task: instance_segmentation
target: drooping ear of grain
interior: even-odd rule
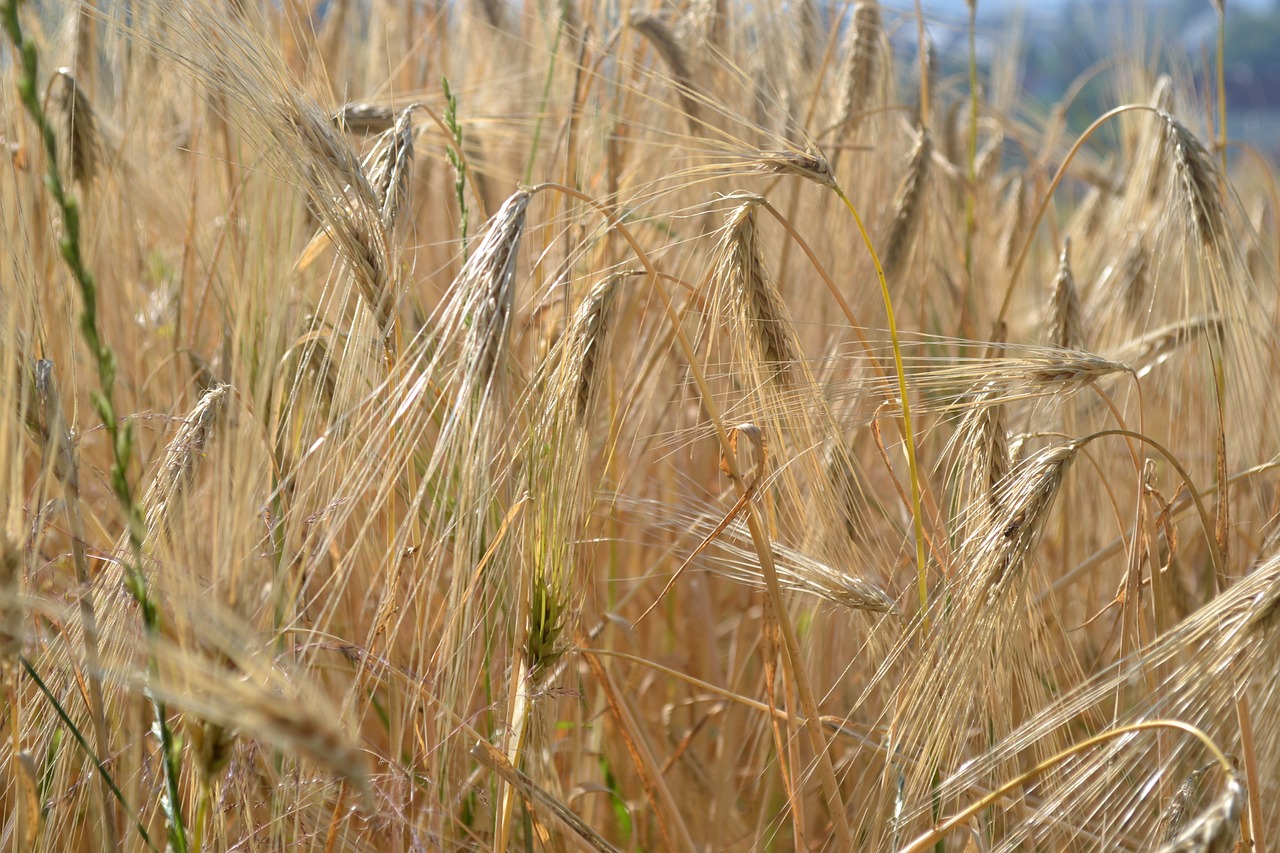
[[[1193,317],[1159,328],[1126,342],[1117,348],[1116,356],[1131,366],[1136,376],[1141,378],[1163,362],[1175,351],[1198,339],[1210,338],[1216,346],[1221,346],[1221,341],[1226,325],[1221,317],[1210,315]]]
[[[612,331],[614,307],[619,288],[628,274],[620,273],[608,277],[592,290],[577,311],[569,338],[571,365],[571,401],[575,419],[580,423],[585,423],[591,402],[598,392],[601,371],[607,358],[607,350]]]
[[[710,571],[737,582],[758,588],[765,587],[759,556],[753,551],[747,526],[738,519],[730,523],[717,536],[708,538],[721,523],[717,513],[691,514],[652,502],[622,500],[620,505],[662,528],[691,534],[688,543],[677,552],[685,561],[697,557]],[[779,584],[787,591],[817,598],[848,609],[874,613],[898,614],[898,609],[892,597],[877,584],[849,570],[818,559],[806,552],[781,542],[774,542],[773,555]],[[707,548],[695,554],[695,548],[701,541]]]
[[[471,307],[473,313],[472,322],[466,333],[463,360],[475,387],[483,388],[488,385],[507,340],[515,290],[515,275],[519,247],[524,233],[527,207],[531,199],[530,192],[520,190],[509,198],[492,218],[488,231],[460,272],[454,286]]]
[[[233,391],[229,385],[219,385],[206,392],[182,421],[165,451],[154,481],[142,503],[146,516],[149,538],[159,533],[168,535],[170,521],[174,506],[190,483],[197,460],[203,456],[212,437],[217,423],[232,398]]]
[[[383,133],[394,128],[397,119],[394,111],[390,106],[361,102],[347,103],[336,111],[333,117],[334,126],[346,133],[357,134]]]
[[[397,292],[391,273],[395,268],[399,247],[397,236],[405,219],[404,213],[411,209],[411,186],[414,158],[414,129],[411,119],[417,105],[410,105],[402,111],[391,128],[381,134],[360,167],[371,195],[371,205],[376,212],[376,223],[360,214],[360,206],[352,204],[346,211],[350,226],[347,233],[355,236],[355,244],[377,249],[377,255],[370,253],[368,268],[374,275],[356,275],[361,292],[378,328],[385,337],[391,334],[397,310]]]
[[[363,168],[379,209],[384,230],[389,234],[393,232],[401,218],[401,213],[410,207],[410,189],[414,158],[414,128],[411,120],[415,105],[411,105],[402,111],[392,127],[382,134],[363,164]]]
[[[930,133],[922,127],[911,156],[907,171],[899,185],[894,198],[892,219],[881,255],[882,266],[886,278],[893,280],[902,271],[914,245],[924,214],[924,199],[928,181],[933,148]]]
[[[995,391],[979,391],[963,414],[953,439],[954,474],[951,479],[955,484],[952,513],[965,530],[972,531],[986,524],[1001,510],[1000,486],[1010,469],[1010,454],[1006,418],[1006,408]]]
[[[1170,114],[1161,113],[1165,126],[1167,145],[1173,156],[1174,172],[1179,186],[1181,202],[1191,230],[1205,248],[1215,255],[1219,254],[1226,243],[1226,218],[1220,195],[1216,171],[1209,154],[1202,144],[1188,128]]]
[[[209,785],[217,781],[229,764],[237,737],[237,732],[214,722],[198,719],[191,719],[186,727],[187,734],[195,760],[195,767],[203,783]]]
[[[798,52],[800,68],[805,71],[812,71],[821,55],[826,41],[826,33],[824,32],[822,12],[814,0],[800,0],[797,13],[799,25],[798,40]]]
[[[768,368],[768,373],[774,380],[784,384],[790,383],[799,363],[799,350],[790,313],[766,267],[759,244],[754,203],[748,202],[737,207],[729,214],[720,240],[715,251],[714,280],[726,289],[729,303],[726,309],[733,314],[735,324],[750,339],[755,359]]]
[[[384,338],[391,336],[397,288],[393,241],[382,221],[389,195],[378,195],[371,186],[364,167],[330,121],[315,105],[295,97],[285,100],[271,130],[280,136],[281,147],[288,153],[300,156],[298,166],[310,210],[321,221],[322,231],[298,260],[298,269],[303,269],[314,259],[314,249],[322,238],[336,249]],[[412,160],[411,138],[406,149],[396,131],[408,128],[408,109],[389,133],[400,141],[394,145],[385,139],[382,148],[376,148],[372,168],[376,163],[379,151],[385,152],[386,167],[381,177],[388,190],[406,180]],[[391,192],[390,212],[396,212],[404,199]]]
[[[1001,229],[999,243],[999,254],[1006,269],[1011,268],[1021,247],[1021,243],[1024,238],[1026,210],[1026,186],[1021,176],[1014,176],[1010,183],[1000,213]]]
[[[834,174],[830,163],[821,152],[814,149],[805,150],[778,150],[758,151],[752,166],[754,170],[770,174],[793,175],[809,180],[829,188],[836,187]]]
[[[1107,289],[1115,294],[1130,316],[1136,316],[1142,311],[1149,296],[1149,277],[1151,260],[1150,255],[1143,242],[1141,234],[1136,234],[1117,263],[1107,271],[1104,280]]]
[[[973,563],[980,567],[980,584],[990,597],[999,595],[1020,572],[1025,560],[1039,541],[1050,512],[1059,493],[1064,476],[1079,447],[1075,442],[1069,442],[1047,448],[1024,460],[1004,478],[1004,485],[998,492],[997,501],[1001,509],[970,546]]]
[[[636,13],[631,17],[630,26],[641,34],[663,61],[667,68],[691,129],[695,132],[699,129],[701,112],[698,101],[699,93],[695,84],[686,52],[666,23],[655,15]]]
[[[1070,262],[1070,239],[1065,242],[1059,260],[1057,274],[1049,302],[1046,320],[1046,337],[1051,345],[1066,349],[1085,349],[1086,345],[1081,315],[1082,309]]]

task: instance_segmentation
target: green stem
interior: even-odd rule
[[[38,130],[48,163],[45,183],[62,217],[63,235],[59,241],[59,251],[79,289],[83,305],[80,320],[80,331],[95,363],[100,389],[91,395],[93,406],[105,427],[113,453],[109,479],[114,493],[125,514],[132,560],[124,560],[125,585],[139,606],[149,642],[159,635],[159,612],[149,593],[142,561],[144,529],[142,511],[134,499],[128,476],[134,441],[131,423],[116,418],[114,396],[117,363],[113,352],[102,340],[98,324],[96,280],[85,264],[81,244],[80,213],[77,201],[68,194],[57,169],[57,147],[54,130],[37,93],[38,59],[35,45],[24,38],[18,15],[17,0],[6,0],[0,8],[0,20],[19,57],[20,67],[17,83],[18,94]],[[152,698],[156,729],[161,743],[165,790],[164,800],[170,845],[176,853],[187,853],[189,847],[181,812],[177,750],[164,704]],[[153,653],[149,655],[149,672],[153,678],[159,668]]]
[[[19,659],[28,675],[50,703],[56,713],[86,755],[90,759],[98,773],[113,795],[127,813],[131,811],[123,795],[99,757],[90,746],[78,728],[66,712],[56,697],[41,678],[29,661],[24,656]],[[144,843],[153,851],[159,852],[142,823],[135,819],[135,826]]]
[[[524,180],[526,184],[532,183],[538,148],[545,115],[556,68],[559,48],[564,29],[564,11],[562,6],[553,42],[547,71],[542,92],[538,111],[533,130],[529,155],[525,172]]]

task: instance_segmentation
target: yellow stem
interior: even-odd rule
[[[833,824],[838,849],[853,849],[853,838],[828,745],[822,733],[816,698],[804,668],[804,661],[794,629],[787,617],[773,559],[772,547],[756,504],[748,503],[747,523],[766,583],[767,590],[778,616],[786,654],[784,658],[792,672],[800,702],[808,722],[805,727],[813,752],[818,758],[818,769],[825,799]],[[698,363],[695,351],[680,323],[680,316],[656,268],[630,230],[613,211],[589,195],[561,184],[544,183],[528,189],[530,193],[552,190],[574,197],[594,208],[634,251],[659,297],[718,439],[729,474],[740,496],[745,492],[746,486],[733,444],[706,378]]]
[[[919,604],[921,616],[927,626],[926,613],[928,602],[927,567],[925,555],[923,520],[921,510],[920,481],[905,373],[895,315],[885,275],[880,261],[858,212],[844,191],[837,186],[833,189],[853,216],[860,234],[871,257],[878,279],[886,312],[902,408],[904,440],[907,454],[911,489],[911,504],[915,541]]]
[[[1097,119],[1083,132],[1070,149],[1053,178],[1031,224],[1019,255],[1011,272],[1009,282],[996,321],[996,326],[1005,321],[1014,289],[1028,256],[1040,223],[1049,206],[1055,191],[1065,175],[1067,168],[1085,142],[1103,125],[1115,117],[1123,113],[1136,110],[1144,110],[1159,114],[1159,110],[1147,104],[1129,104],[1117,107],[1105,113]]]

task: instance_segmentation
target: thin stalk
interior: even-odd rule
[[[834,826],[838,850],[854,849],[852,835],[829,750],[821,729],[815,696],[804,668],[804,662],[794,628],[787,617],[768,535],[757,505],[752,501],[748,506],[747,524],[758,556],[769,596],[777,613],[787,654],[785,658],[794,678],[801,705],[808,720],[805,727],[812,748],[819,761],[818,767],[825,800]],[[635,252],[660,299],[720,444],[724,461],[740,497],[745,491],[747,482],[733,448],[733,442],[716,405],[714,396],[697,360],[695,351],[680,323],[680,317],[659,273],[638,241],[616,214],[589,195],[561,184],[545,183],[529,189],[532,194],[544,190],[554,190],[578,199],[596,209]]]
[[[1219,144],[1222,171],[1225,176],[1227,169],[1227,112],[1225,78],[1225,2],[1215,2],[1218,13],[1218,23],[1216,67]]]
[[[976,212],[977,177],[976,170],[978,134],[978,112],[979,108],[976,45],[976,0],[969,3],[968,43],[969,61],[970,116],[967,158],[967,183],[965,199],[965,267],[968,299],[971,303],[975,294],[973,254],[973,244],[976,227]]]
[[[532,134],[529,156],[526,166],[524,178],[526,183],[532,182],[540,138],[555,72],[556,68],[560,44],[564,30],[564,18],[562,7],[554,37],[546,75],[543,86],[539,107]]]
[[[25,39],[18,17],[17,0],[6,0],[0,8],[0,20],[19,57],[18,94],[39,132],[47,161],[46,185],[62,217],[63,234],[59,242],[60,253],[79,289],[82,303],[79,328],[97,369],[100,390],[92,394],[92,403],[107,432],[112,452],[109,482],[126,518],[131,558],[124,561],[125,586],[139,606],[149,643],[160,634],[160,615],[155,600],[151,597],[142,563],[144,524],[141,508],[134,499],[128,473],[134,442],[131,421],[118,419],[113,401],[117,364],[113,351],[103,342],[98,324],[96,280],[85,264],[81,244],[79,204],[67,193],[58,171],[57,147],[54,130],[37,93],[38,59],[35,44]],[[163,806],[168,824],[169,843],[176,853],[187,853],[189,845],[181,810],[179,755],[181,751],[170,728],[164,703],[153,698],[151,702],[160,743],[164,783]],[[149,672],[153,678],[159,669],[154,653],[149,653]]]
[[[927,626],[926,612],[928,605],[927,565],[925,554],[925,540],[921,507],[921,495],[920,480],[905,372],[902,358],[900,340],[891,298],[882,266],[861,218],[853,204],[841,188],[835,186],[834,191],[853,216],[862,239],[871,257],[877,275],[886,312],[901,402],[904,439],[907,454],[911,491],[911,504],[915,540],[919,607],[921,616]]]
[[[1026,781],[1033,779],[1079,753],[1118,737],[1141,731],[1165,728],[1180,730],[1200,740],[1226,774],[1233,774],[1234,770],[1222,750],[1201,730],[1189,724],[1175,720],[1151,720],[1137,723],[1102,732],[1070,746],[1026,771],[1005,782],[996,789],[940,823],[902,848],[901,853],[916,853],[941,840],[949,831],[993,804]]]
[[[1048,209],[1054,193],[1064,177],[1068,167],[1085,142],[1102,126],[1118,115],[1131,111],[1141,110],[1153,112],[1159,112],[1156,108],[1146,104],[1128,104],[1113,108],[1094,121],[1079,137],[1068,152],[1049,185],[1030,225],[1019,255],[1010,274],[1010,278],[994,325],[998,326],[1005,322],[1013,293],[1034,241],[1039,225]]]
[[[1214,532],[1214,524],[1204,504],[1202,496],[1183,465],[1163,444],[1137,431],[1120,428],[1113,428],[1095,432],[1076,441],[1077,446],[1082,446],[1097,439],[1113,435],[1122,436],[1143,442],[1163,456],[1181,477],[1196,508],[1207,539],[1214,577],[1221,577],[1222,569],[1222,558]]]
[[[1235,700],[1237,720],[1240,727],[1242,752],[1247,784],[1248,822],[1252,837],[1252,849],[1257,853],[1266,853],[1267,849],[1263,835],[1265,820],[1261,805],[1261,797],[1260,792],[1262,781],[1257,764],[1252,723],[1247,694],[1242,690]]]
[[[43,400],[46,455],[51,457],[47,464],[51,472],[62,484],[64,503],[70,529],[70,542],[75,575],[84,654],[87,667],[88,703],[98,752],[104,755],[110,753],[110,739],[100,678],[101,667],[98,627],[92,592],[93,583],[85,545],[88,541],[80,499],[78,463],[52,373],[53,362],[41,359],[36,365],[36,385]],[[104,823],[104,846],[112,851],[119,848],[114,804],[105,783],[100,789]]]
[[[91,761],[100,777],[126,812],[130,814],[130,809],[122,793],[99,757],[94,751],[60,703],[27,658],[21,657],[21,662],[24,669],[53,708],[56,714],[66,727],[82,750]],[[135,819],[134,824],[139,835],[148,848],[159,853],[158,849],[150,837],[146,829],[139,820]]]

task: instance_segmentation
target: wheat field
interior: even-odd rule
[[[1086,80],[1047,103],[1022,90],[1017,34],[978,62],[975,19],[942,21],[875,2],[472,2],[4,0],[0,76],[0,473],[0,668],[4,691],[0,845],[9,850],[472,850],[1263,851],[1280,848],[1280,545],[1277,541],[1280,194],[1268,159],[1226,135],[1220,56],[1120,52],[1090,74],[1107,107],[1081,125],[1075,103]],[[932,45],[945,30],[969,52],[942,58]]]

